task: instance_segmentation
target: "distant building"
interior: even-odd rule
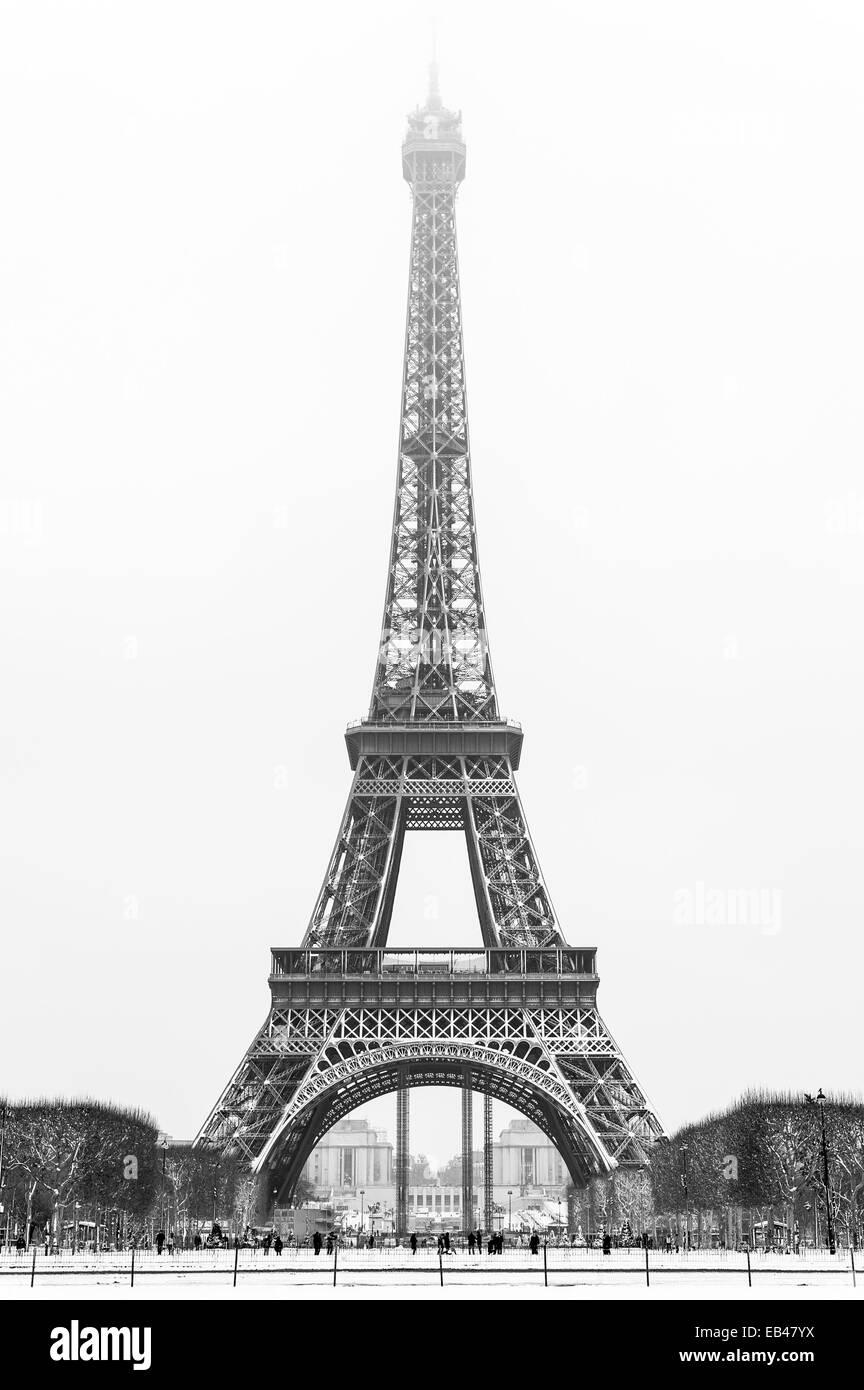
[[[373,1128],[367,1120],[349,1117],[337,1123],[314,1149],[301,1174],[320,1199],[332,1199],[337,1206],[361,1209],[360,1190],[364,1192],[367,1213],[379,1202],[381,1213],[394,1208],[396,1200],[393,1149],[385,1130]],[[517,1211],[540,1201],[562,1197],[569,1177],[562,1159],[548,1138],[531,1121],[518,1117],[510,1121],[493,1144],[493,1201],[501,1212]],[[423,1155],[411,1157],[408,1202],[409,1221],[419,1230],[436,1221],[458,1227],[475,1224],[483,1210],[483,1151],[475,1148],[472,1157],[474,1211],[466,1222],[461,1211],[461,1155],[453,1156],[435,1175]]]
[[[528,1119],[517,1117],[501,1131],[498,1142],[493,1146],[493,1181],[496,1202],[501,1200],[501,1189],[506,1197],[507,1188],[521,1196],[547,1194],[556,1196],[568,1181],[569,1176],[561,1156],[544,1133]]]
[[[422,1228],[424,1221],[436,1220],[461,1226],[461,1186],[443,1185],[434,1180],[427,1185],[409,1190],[408,1199],[408,1207],[409,1221],[412,1217],[415,1223]]]
[[[352,1195],[365,1188],[368,1204],[377,1200],[384,1200],[385,1190],[388,1203],[395,1200],[393,1164],[393,1146],[388,1140],[386,1131],[373,1128],[367,1120],[348,1116],[333,1126],[314,1149],[302,1171],[302,1177],[319,1193],[326,1195],[332,1192],[334,1197]]]

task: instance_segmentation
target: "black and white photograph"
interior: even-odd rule
[[[19,1364],[52,1376],[104,1360],[161,1373],[172,1318],[185,1330],[178,1371],[265,1347],[287,1374],[311,1323],[319,1356],[342,1318],[384,1302],[523,1304],[524,1348],[613,1369],[618,1358],[820,1368],[853,1339],[864,1287],[864,192],[864,8],[850,0],[503,0],[328,0],[316,5],[276,0],[0,0],[0,1300]],[[411,1355],[449,1364],[459,1343],[424,1320]],[[376,1362],[392,1344],[369,1323],[353,1354]]]

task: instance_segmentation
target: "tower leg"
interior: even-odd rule
[[[462,1090],[462,1192],[461,1196],[462,1208],[462,1227],[466,1233],[473,1228],[473,1094],[469,1086],[465,1085]]]
[[[409,1087],[403,1086],[397,1090],[396,1147],[396,1235],[402,1237],[407,1234],[408,1226],[409,1151]]]
[[[361,787],[390,770],[386,760],[362,759],[357,770],[325,879],[303,942],[305,948],[365,946],[386,942],[401,857],[408,805],[401,794],[397,777],[392,797],[363,794]]]
[[[493,1233],[493,1157],[492,1134],[492,1099],[488,1094],[484,1094],[483,1102],[484,1108],[484,1222],[486,1233]]]

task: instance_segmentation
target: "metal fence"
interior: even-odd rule
[[[373,948],[357,949],[320,947],[316,948],[272,948],[271,953],[271,974],[275,977],[332,975],[336,976],[369,975],[388,977],[442,977],[469,975],[583,975],[593,979],[596,971],[596,949],[587,947],[573,947],[538,949],[472,948],[454,949],[420,948]]]
[[[546,1286],[558,1276],[616,1275],[628,1281],[659,1282],[670,1275],[723,1274],[758,1284],[760,1276],[822,1274],[850,1281],[856,1287],[862,1259],[851,1250],[840,1250],[833,1256],[823,1250],[807,1250],[797,1254],[719,1250],[664,1251],[614,1247],[606,1256],[598,1249],[542,1245],[536,1255],[524,1247],[509,1247],[497,1255],[471,1253],[461,1248],[442,1253],[435,1249],[383,1246],[373,1248],[335,1247],[331,1254],[290,1246],[277,1255],[274,1250],[240,1248],[195,1251],[177,1250],[171,1255],[153,1250],[45,1253],[43,1248],[0,1255],[0,1280],[7,1278],[32,1284],[58,1277],[112,1277],[134,1285],[154,1275],[200,1276],[235,1285],[246,1275],[269,1276],[315,1275],[336,1285],[340,1275],[387,1276],[422,1274],[443,1285],[450,1273],[482,1279],[501,1275],[522,1276],[527,1283],[542,1280]]]

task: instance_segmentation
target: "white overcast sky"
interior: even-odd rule
[[[431,8],[409,3],[150,3],[0,4],[0,878],[0,1086],[12,1095],[82,1092],[146,1106],[173,1135],[193,1135],[266,1014],[269,946],[299,942],[314,903],[350,782],[342,728],[367,707],[383,593],[394,481],[410,211],[399,163],[405,114],[425,93]],[[458,216],[480,552],[500,706],[526,728],[520,784],[535,843],[568,940],[599,947],[601,1011],[669,1129],[726,1103],[749,1085],[862,1089],[864,483],[862,472],[864,10],[844,3],[437,3],[442,96],[463,111],[469,163]],[[461,837],[408,837],[391,941],[397,944],[479,941]],[[753,926],[676,921],[676,902],[704,890],[764,890],[771,915]],[[413,1092],[413,1147],[443,1159],[458,1148],[458,1093]],[[391,1097],[371,1111],[393,1130]]]

